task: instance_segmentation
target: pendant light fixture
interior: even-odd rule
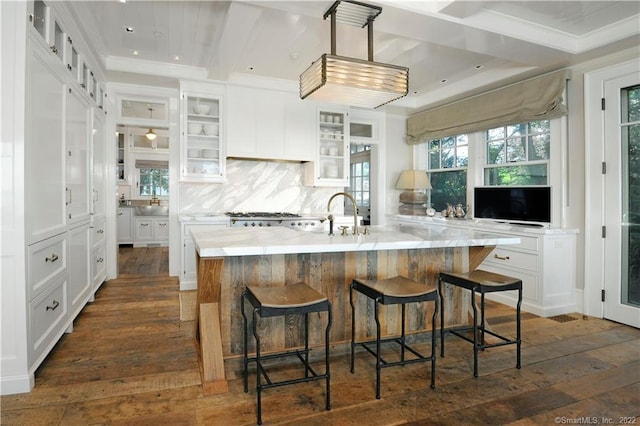
[[[331,18],[331,54],[324,54],[300,75],[300,96],[302,100],[307,98],[321,101],[370,108],[376,108],[408,95],[408,68],[373,61],[373,21],[381,12],[383,8],[350,0],[338,0],[324,14],[324,19]],[[368,29],[368,61],[336,55],[336,22]]]
[[[152,128],[149,128],[148,132],[145,135],[148,140],[152,141],[152,146],[154,150],[156,147],[155,139],[157,138],[157,134],[154,132]],[[148,108],[150,112],[150,118],[152,119],[153,108],[149,107],[151,108]]]

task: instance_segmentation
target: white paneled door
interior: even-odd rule
[[[604,82],[604,96],[606,103],[604,114],[604,154],[606,166],[606,172],[604,176],[605,202],[604,221],[606,228],[606,236],[604,244],[604,318],[623,323],[640,328],[640,72],[633,72]]]

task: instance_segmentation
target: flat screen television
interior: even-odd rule
[[[551,187],[513,187],[474,187],[474,218],[481,219],[490,219],[515,223],[536,224],[549,224],[551,220]]]

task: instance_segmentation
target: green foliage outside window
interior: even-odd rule
[[[140,196],[169,196],[169,182],[168,169],[158,168],[144,168],[139,169],[140,179]]]

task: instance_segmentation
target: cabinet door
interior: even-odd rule
[[[327,186],[344,187],[349,186],[349,163],[350,159],[349,148],[349,124],[347,111],[342,109],[323,109],[318,109],[317,118],[317,144],[316,161],[305,164],[305,183],[317,186]]]
[[[154,224],[153,239],[156,241],[168,241],[169,237],[169,221],[166,219],[154,219]]]
[[[132,216],[132,208],[119,208],[117,215],[117,239],[119,244],[129,244],[133,243]]]
[[[224,121],[222,117],[222,98],[198,94],[183,93],[182,107],[183,111],[181,156],[181,180],[188,181],[222,182],[224,176]]]
[[[89,215],[89,141],[89,106],[75,90],[68,89],[66,98],[65,121],[66,175],[66,201],[68,222],[72,223],[82,220],[88,219]]]
[[[285,103],[285,116],[284,153],[288,159],[300,161],[314,161],[316,157],[316,106],[311,102],[299,99],[297,96],[289,96]]]
[[[151,241],[153,238],[153,220],[151,219],[135,218],[135,236],[134,241]]]
[[[105,162],[105,129],[103,116],[101,112],[96,112],[94,116],[93,125],[93,140],[92,159],[93,163],[92,170],[92,212],[94,216],[99,215],[104,215],[105,211],[105,177],[106,173]]]
[[[71,315],[74,316],[79,312],[88,300],[91,292],[92,285],[90,265],[90,231],[89,224],[87,223],[69,231],[69,248],[68,269],[69,273],[68,292],[68,298]]]
[[[29,213],[26,217],[28,243],[33,243],[48,237],[64,232],[66,223],[65,212],[65,189],[64,182],[65,170],[64,166],[63,107],[66,88],[61,76],[56,72],[57,67],[50,55],[29,43],[28,58],[26,110],[26,154],[25,163],[26,207]]]

